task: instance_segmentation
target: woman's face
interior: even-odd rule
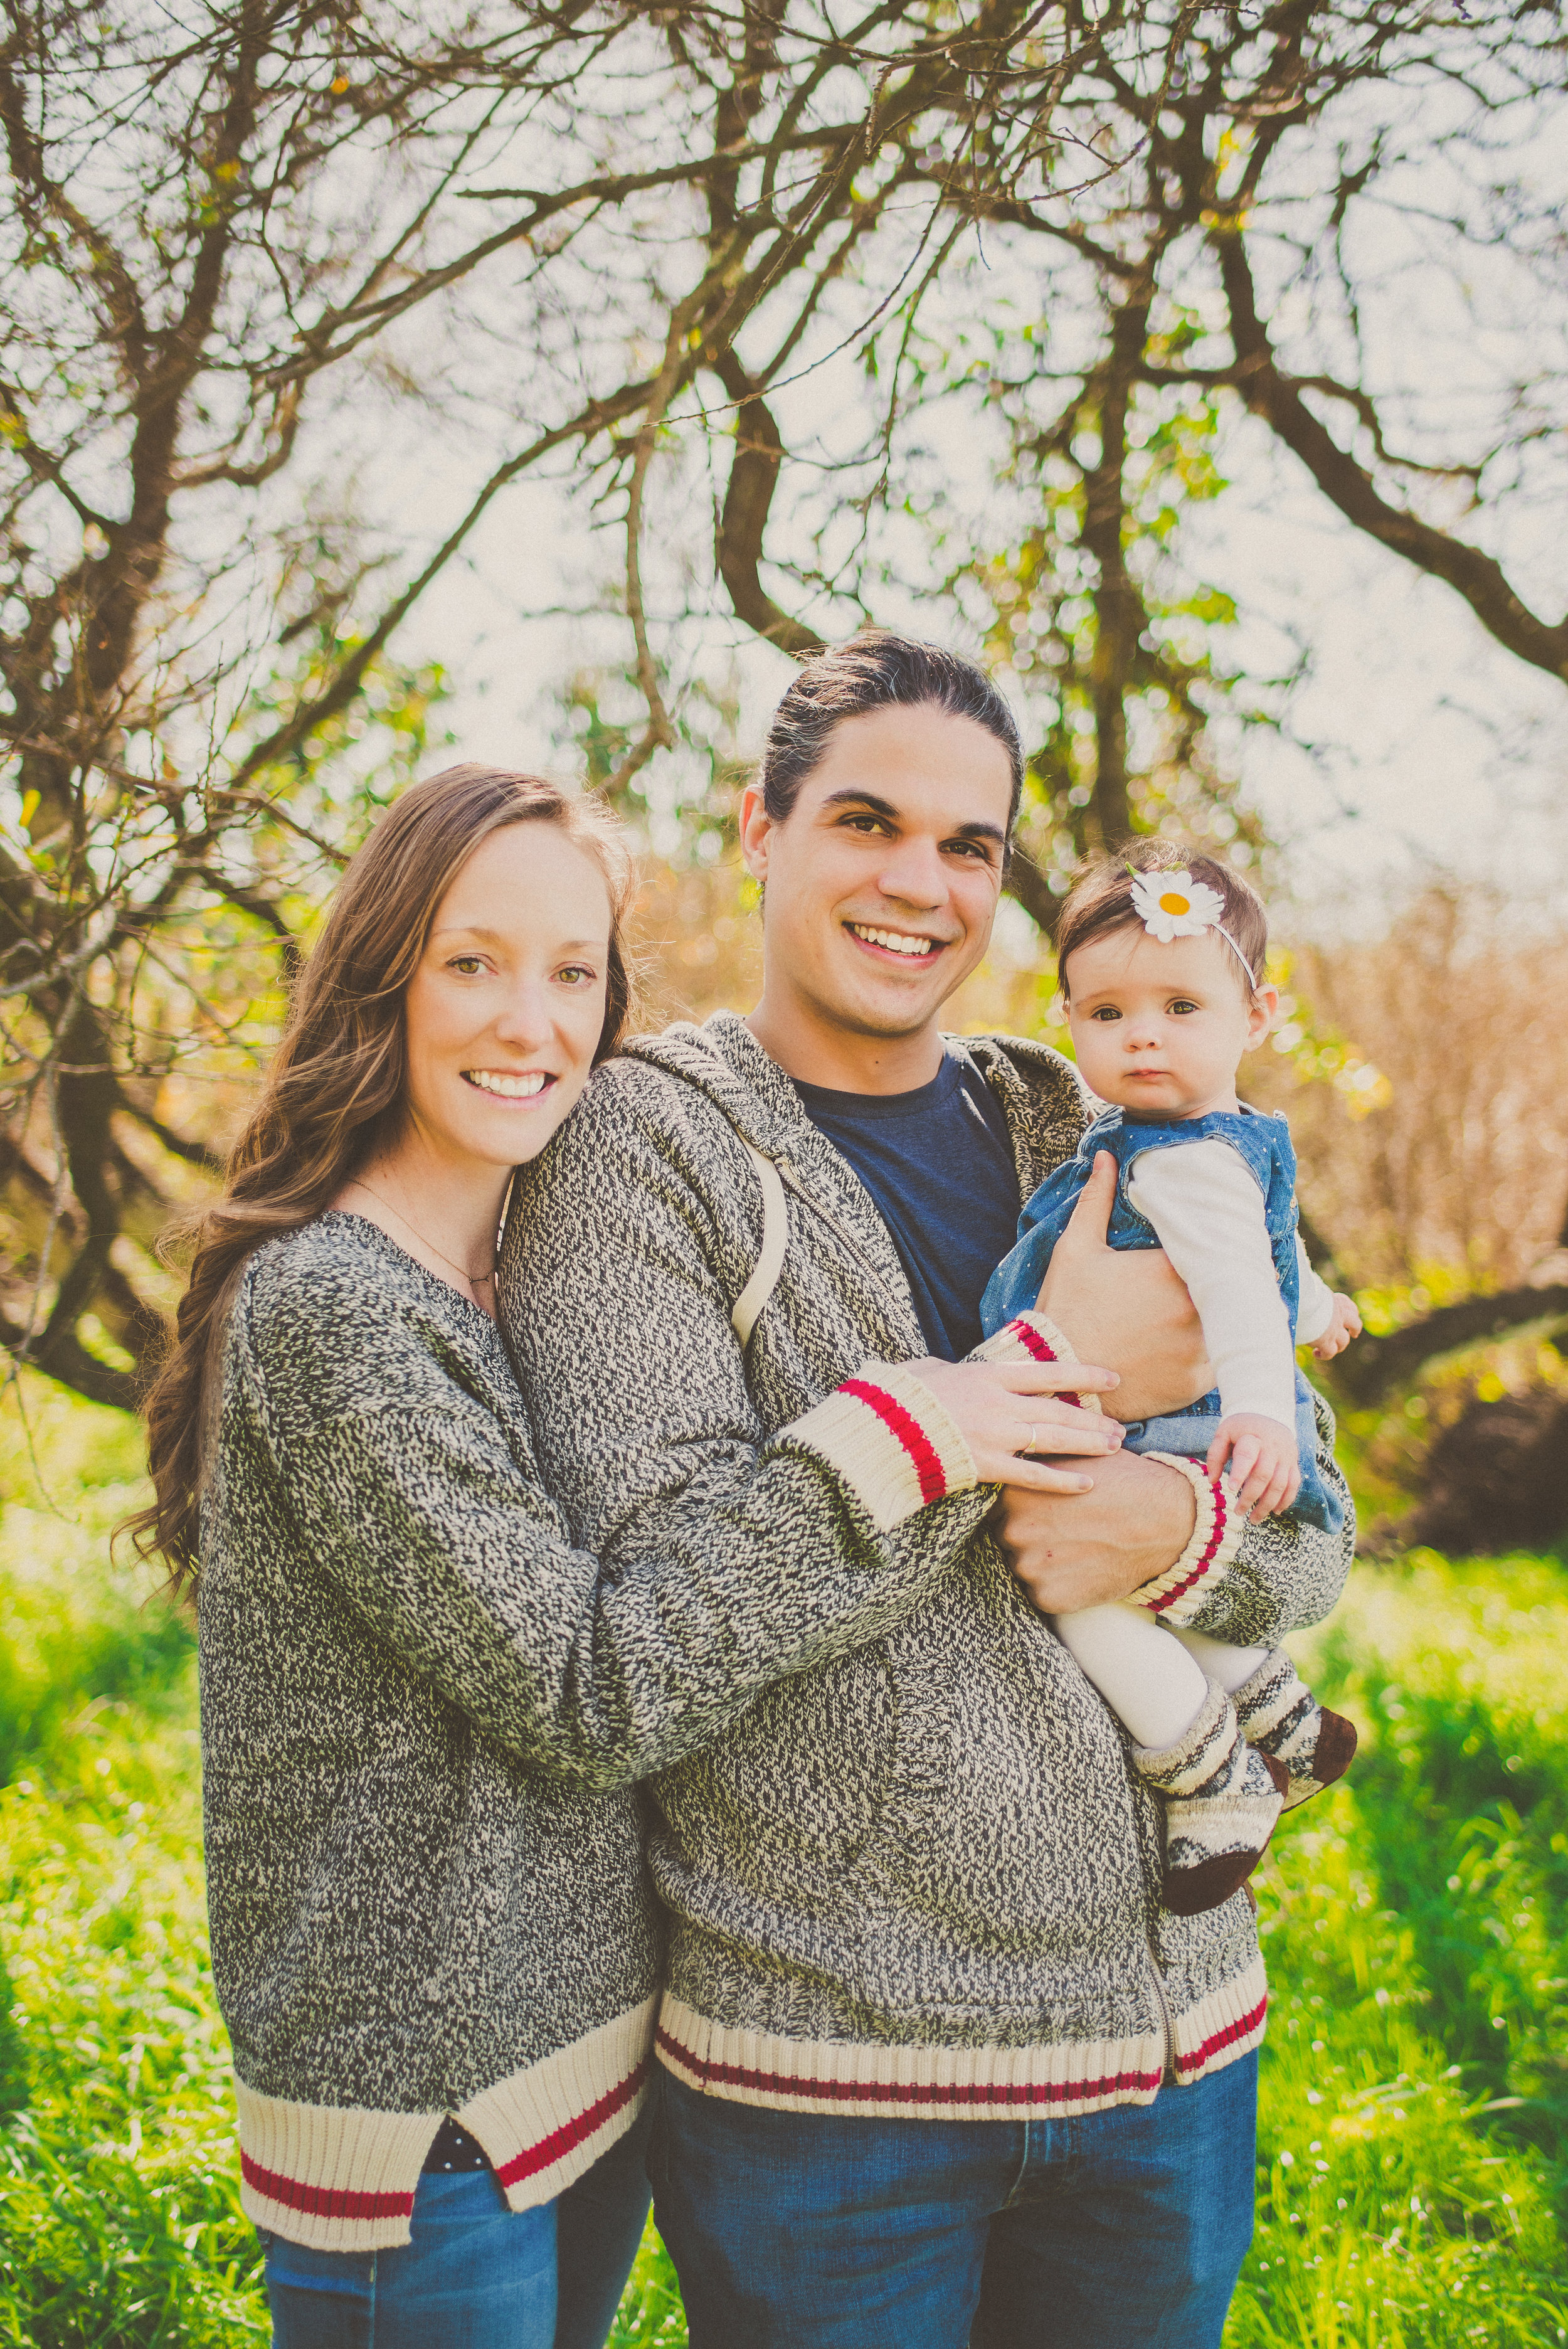
[[[550,821],[511,823],[485,839],[462,867],[438,907],[426,948],[405,998],[409,1123],[428,1150],[443,1161],[509,1167],[534,1157],[571,1111],[589,1075],[604,1019],[612,909],[604,879],[593,857]]]

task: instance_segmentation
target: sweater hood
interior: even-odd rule
[[[789,1077],[761,1046],[740,1014],[721,1009],[703,1023],[676,1022],[658,1034],[635,1039],[624,1049],[624,1057],[648,1063],[698,1090],[721,1111],[743,1140],[768,1157],[779,1157],[810,1119]],[[1056,1129],[1065,1112],[1080,1122],[1091,1113],[1090,1099],[1073,1064],[1053,1048],[1019,1037],[999,1034],[943,1038],[965,1048],[1002,1103],[1020,1169],[1029,1188],[1036,1179],[1030,1171],[1043,1129]]]

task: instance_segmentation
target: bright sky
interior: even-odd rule
[[[1229,590],[1243,617],[1229,657],[1251,674],[1274,675],[1309,657],[1278,736],[1253,729],[1233,749],[1244,792],[1288,849],[1289,892],[1313,927],[1359,922],[1430,864],[1500,879],[1535,904],[1568,892],[1568,688],[1496,647],[1458,596],[1353,531],[1258,422],[1232,419],[1219,459],[1232,486],[1183,523],[1181,571]],[[1355,271],[1367,298],[1366,380],[1377,387],[1397,444],[1413,450],[1472,453],[1509,418],[1511,384],[1551,381],[1568,346],[1568,314],[1486,236],[1480,195],[1431,148],[1440,102],[1427,93],[1426,161],[1390,188],[1399,201],[1357,214]],[[449,717],[464,755],[570,767],[571,750],[553,742],[553,692],[576,667],[627,659],[625,624],[551,614],[550,606],[591,606],[614,595],[623,551],[618,528],[594,533],[558,487],[531,480],[501,497],[471,546],[412,617],[399,649],[444,662],[457,690]],[[1540,432],[1512,502],[1491,501],[1477,532],[1546,620],[1563,614],[1562,436]],[[1047,321],[1056,364],[1075,367],[1075,322],[1095,313],[994,239],[971,262],[939,334],[975,316]],[[408,542],[440,529],[488,452],[426,430],[376,467]],[[789,665],[722,614],[681,632],[676,665],[740,678],[742,753],[755,754]],[[846,352],[774,400],[788,446],[820,458],[858,444],[866,426],[865,378]],[[691,556],[700,601],[711,566],[711,482],[700,473],[675,481],[664,459],[648,560],[655,619],[678,589],[681,553]],[[955,507],[985,522],[1008,511],[990,482],[986,428],[970,409],[921,423]],[[1357,364],[1335,344],[1344,328],[1316,276],[1286,271],[1271,297],[1271,327],[1298,367]],[[1473,167],[1523,174],[1541,200],[1563,181],[1563,150],[1540,140]],[[877,618],[962,643],[949,610],[887,595]],[[1303,203],[1321,202],[1320,173],[1305,148]],[[1429,486],[1429,511],[1458,512],[1458,489]],[[1444,218],[1469,222],[1472,240],[1457,259]],[[777,500],[776,529],[789,529],[789,473]],[[1331,409],[1330,428],[1343,435],[1346,411]],[[1201,272],[1187,292],[1202,305]]]
[[[1497,648],[1456,596],[1350,531],[1285,458],[1261,446],[1261,433],[1226,495],[1193,523],[1195,569],[1230,587],[1247,619],[1243,651],[1266,668],[1288,660],[1287,628],[1310,648],[1312,669],[1289,703],[1290,739],[1253,732],[1237,748],[1243,788],[1289,849],[1292,892],[1314,926],[1373,915],[1387,887],[1431,864],[1497,875],[1532,896],[1568,879],[1568,690]],[[443,660],[457,689],[449,718],[463,756],[559,766],[570,754],[552,745],[552,688],[587,658],[614,657],[614,636],[603,622],[526,615],[562,599],[585,603],[618,557],[616,539],[588,534],[546,484],[516,490],[483,533],[473,563],[436,588],[409,629],[408,647]],[[734,657],[743,681],[742,749],[754,754],[789,665],[733,626],[716,621],[702,632],[699,657],[717,671]],[[932,626],[913,603],[885,612],[890,623]]]

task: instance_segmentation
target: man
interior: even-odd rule
[[[1112,1454],[1071,1497],[1006,1489],[989,1529],[943,1500],[897,1537],[928,1547],[932,1578],[882,1639],[797,1673],[656,1783],[651,1866],[672,1927],[652,2166],[658,2222],[679,2268],[694,2349],[929,2349],[1215,2344],[1251,2228],[1256,2056],[1266,1994],[1247,1899],[1186,1920],[1161,1909],[1161,1826],[1109,1713],[1037,1614],[1130,1595],[1172,1619],[1251,1643],[1325,1614],[1341,1588],[1352,1544],[1274,1521],[1243,1531],[1202,1475]],[[534,1402],[543,1464],[583,1543],[633,1571],[650,1554],[727,1555],[764,1441],[865,1362],[968,1354],[979,1340],[978,1299],[1026,1195],[1077,1144],[1087,1110],[1068,1064],[1019,1040],[944,1040],[938,1010],[986,950],[1022,770],[1007,707],[978,670],[934,648],[872,636],[808,662],[782,702],[740,824],[747,865],[764,885],[765,988],[756,1010],[647,1040],[598,1074],[575,1117],[521,1184],[502,1259],[501,1307]],[[1107,1251],[1103,1180],[1057,1254],[1042,1303],[983,1350],[995,1360],[1076,1352],[1120,1372],[1117,1413],[1128,1421],[1188,1402],[1209,1384],[1189,1299],[1161,1256]],[[825,1522],[799,1574],[828,1571],[834,1528]]]

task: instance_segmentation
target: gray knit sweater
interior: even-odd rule
[[[674,1500],[656,1559],[624,1548],[612,1568],[572,1545],[564,1516],[542,1488],[525,1406],[496,1326],[362,1218],[334,1212],[256,1254],[246,1268],[225,1340],[220,1442],[202,1519],[199,1642],[213,1973],[235,2054],[245,2209],[264,2228],[326,2249],[360,2250],[405,2241],[421,2162],[444,2115],[455,2114],[485,2148],[514,2208],[551,2199],[632,2123],[646,2075],[662,1946],[632,1780],[723,1732],[771,1682],[857,1651],[919,1600],[944,1547],[908,1539],[915,1518],[947,1519],[949,1551],[985,1512],[965,1444],[931,1393],[906,1370],[858,1363],[853,1392],[826,1395],[752,1460],[754,1489],[727,1506],[722,1554],[684,1535]],[[929,1508],[886,1415],[918,1429],[947,1493]],[[576,1341],[562,1330],[538,1380],[571,1389]]]
[[[1161,1907],[1161,1821],[1110,1712],[1030,1608],[983,1529],[955,1544],[952,1518],[934,1509],[908,1529],[933,1568],[920,1604],[855,1648],[802,1669],[658,1778],[650,1864],[672,1930],[658,2048],[678,2075],[712,2094],[792,2109],[981,2117],[1148,2099],[1169,2070],[1189,2081],[1258,2043],[1267,2000],[1247,1901],[1186,1920]],[[597,1073],[575,1114],[517,1185],[500,1273],[501,1310],[534,1396],[541,1461],[580,1538],[613,1561],[681,1553],[716,1578],[740,1568],[760,1586],[782,1566],[751,1547],[748,1506],[774,1433],[839,1385],[866,1354],[907,1361],[925,1350],[897,1252],[867,1193],[740,1019],[721,1016],[640,1043]],[[1156,1612],[1238,1642],[1267,1640],[1327,1612],[1343,1585],[1353,1541],[1276,1520],[1243,1530],[1197,1467],[1198,1528],[1181,1560],[1139,1596]],[[1056,1053],[1016,1040],[969,1040],[1012,1133],[1022,1200],[1076,1145],[1087,1112],[1073,1070]],[[789,1246],[779,1279],[744,1352],[728,1319],[763,1245],[763,1193],[744,1143],[782,1166],[789,1179]],[[830,1565],[833,1516],[795,1522],[786,1571],[810,1583]],[[1028,1315],[989,1341],[987,1353],[1063,1351],[1060,1335]],[[1336,1478],[1326,1413],[1323,1473]]]

